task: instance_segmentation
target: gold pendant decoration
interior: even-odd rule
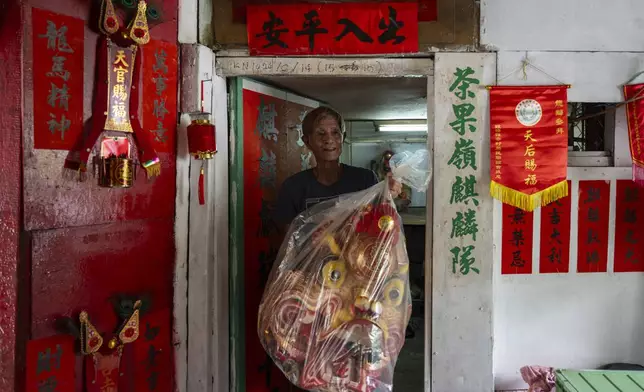
[[[132,22],[128,29],[130,38],[139,45],[143,45],[148,43],[150,39],[149,31],[146,12],[147,12],[147,3],[143,0],[139,0],[138,5],[137,13],[135,18]]]
[[[141,301],[137,300],[134,305],[134,311],[127,321],[125,322],[120,331],[118,337],[122,344],[126,344],[134,342],[139,336],[139,309],[141,305]]]
[[[109,35],[116,33],[119,29],[119,23],[112,0],[104,0],[101,9],[101,22],[99,27],[104,34]]]
[[[97,330],[90,321],[88,315],[86,311],[81,311],[79,318],[81,326],[80,330],[81,336],[81,350],[84,355],[94,354],[100,349],[103,343],[103,338]]]

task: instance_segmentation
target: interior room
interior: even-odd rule
[[[253,188],[255,183],[265,184],[262,174],[267,172],[262,163],[271,160],[275,162],[273,177],[276,189],[287,176],[315,165],[301,140],[301,121],[308,108],[324,105],[332,107],[344,117],[346,132],[341,159],[342,163],[369,169],[375,172],[380,179],[384,178],[384,164],[389,154],[404,151],[412,152],[427,147],[427,77],[392,78],[302,77],[265,77],[242,80],[242,97],[237,96],[237,118],[243,119],[243,126],[244,185],[244,228],[253,233],[253,197],[259,193],[263,194],[256,204],[270,203],[277,195],[266,187]],[[396,364],[394,386],[397,391],[414,391],[424,389],[424,283],[426,194],[405,187],[396,204],[403,221],[410,264],[410,289],[412,297],[412,316],[405,335],[405,344]],[[255,347],[256,336],[252,318],[262,294],[261,290],[253,292],[247,288],[257,285],[251,268],[259,258],[261,264],[266,254],[274,254],[274,246],[268,245],[256,255],[252,250],[246,249],[244,278],[245,296],[245,344],[247,389],[254,378],[250,374],[265,361],[252,362],[256,354],[262,357],[263,349]],[[278,369],[273,369],[273,378],[257,377],[258,382],[271,384],[272,389],[280,376]],[[256,172],[249,168],[255,156],[250,150],[256,150],[259,163]],[[266,279],[266,264],[259,271],[259,281]],[[245,241],[261,242],[246,234]],[[249,178],[257,174],[259,181]]]

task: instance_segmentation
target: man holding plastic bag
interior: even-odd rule
[[[391,391],[395,363],[405,339],[405,330],[411,314],[407,255],[401,221],[395,209],[392,194],[400,191],[400,181],[418,190],[426,190],[430,175],[428,151],[398,154],[391,158],[393,179],[377,184],[371,171],[339,164],[343,134],[341,116],[327,108],[319,108],[308,114],[303,124],[305,142],[316,158],[318,168],[292,176],[284,183],[277,211],[284,226],[293,218],[267,284],[258,313],[258,334],[263,347],[292,383],[303,389],[321,391]]]

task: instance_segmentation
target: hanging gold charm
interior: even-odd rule
[[[134,342],[139,336],[139,317],[141,302],[140,300],[137,300],[134,305],[134,311],[127,321],[123,325],[118,335],[119,339],[122,344],[126,344]]]
[[[86,311],[82,311],[79,316],[81,326],[80,330],[81,336],[81,350],[84,355],[92,354],[98,352],[103,343],[103,338],[97,330],[89,320],[88,315]]]
[[[134,19],[131,23],[128,29],[130,38],[139,45],[143,45],[148,43],[150,39],[149,30],[146,13],[147,11],[147,3],[143,0],[139,0],[138,5],[137,13]]]
[[[104,34],[109,35],[116,33],[119,29],[119,23],[112,0],[104,0],[101,9],[101,18],[99,26],[100,29]]]

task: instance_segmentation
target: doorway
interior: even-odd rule
[[[346,120],[346,136],[341,159],[343,163],[378,171],[381,167],[383,154],[387,151],[412,151],[427,147],[428,132],[396,130],[396,124],[427,124],[428,86],[432,86],[430,73],[391,77],[307,75],[289,76],[268,73],[228,78],[231,142],[230,184],[231,188],[230,251],[230,314],[232,390],[241,392],[286,391],[294,390],[267,356],[258,341],[256,330],[256,313],[267,276],[280,244],[275,242],[270,219],[270,211],[280,185],[290,175],[316,165],[301,139],[301,121],[306,112],[320,105],[329,106],[339,111]],[[427,214],[426,195],[410,192],[400,207],[410,260],[410,279],[413,309],[404,347],[398,359],[394,381],[394,391],[423,391],[428,374],[426,325],[431,322],[431,310],[426,312],[428,281],[426,271],[431,260],[431,252],[426,256],[426,239],[431,236],[431,226],[426,230]],[[395,62],[401,59],[388,59]]]

